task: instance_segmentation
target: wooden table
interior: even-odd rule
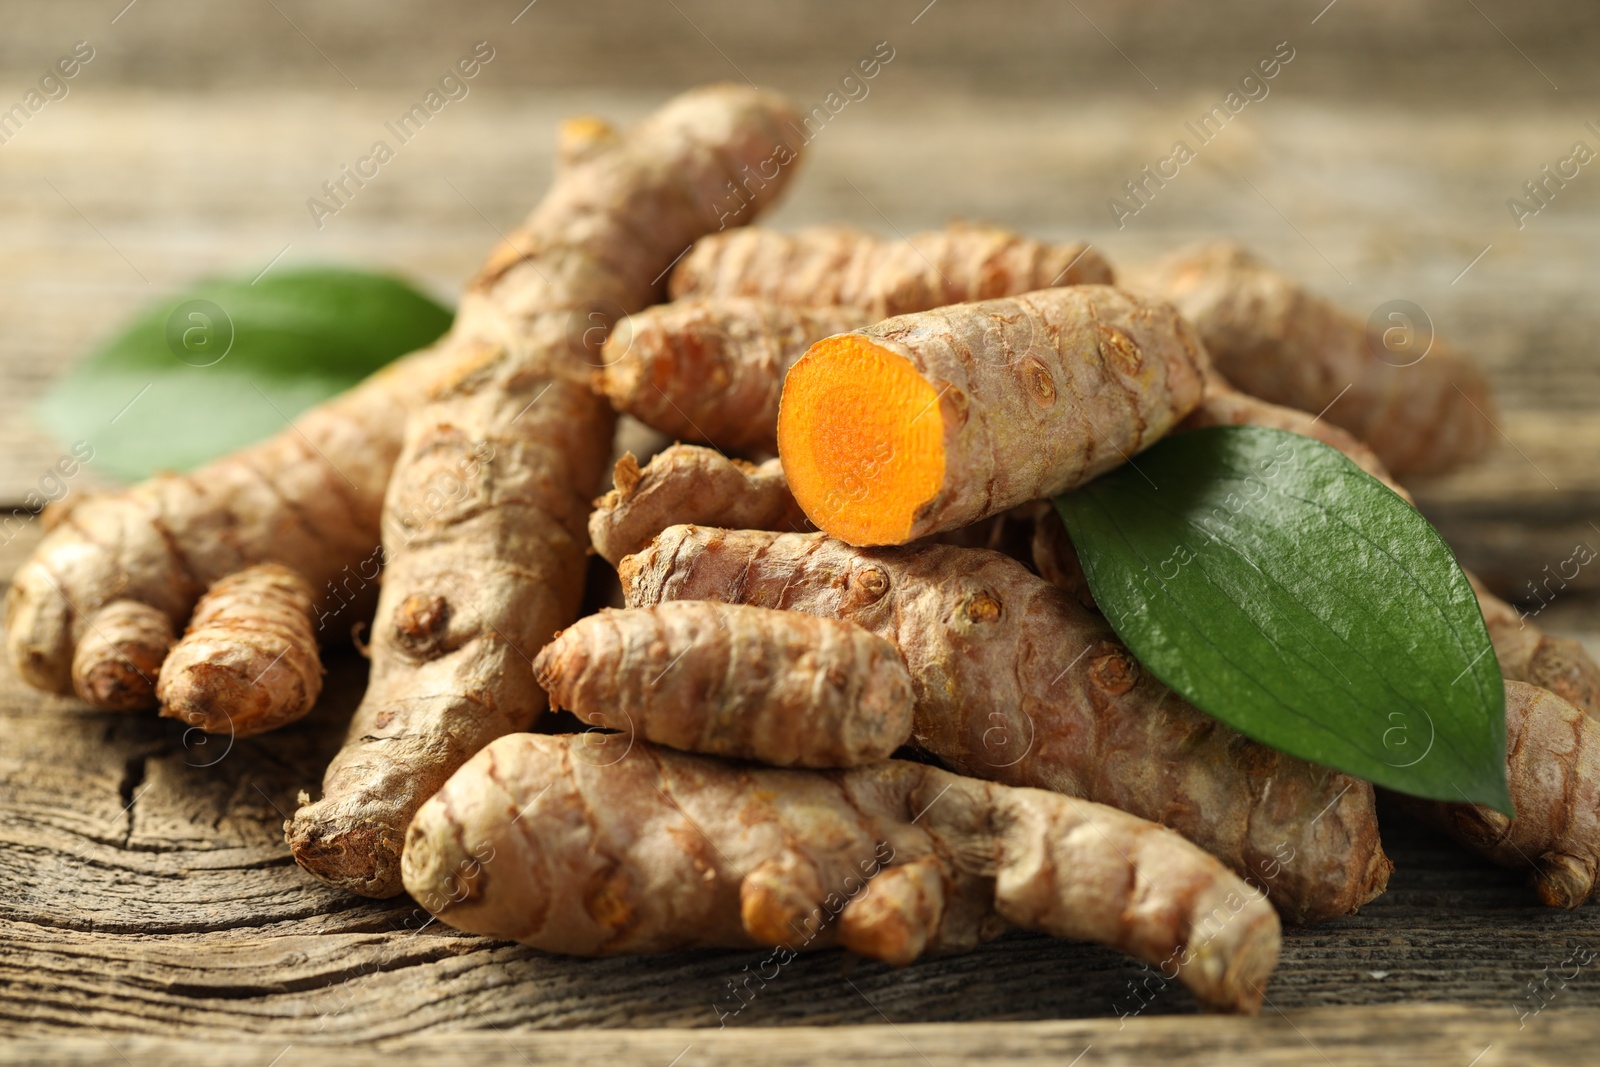
[[[67,99],[50,105],[0,154],[0,501],[18,502],[63,449],[28,414],[47,383],[140,305],[202,274],[327,259],[382,266],[447,296],[547,183],[554,124],[571,109],[637,116],[678,85],[747,73],[812,102],[879,38],[898,49],[869,95],[829,124],[775,225],[843,220],[890,234],[972,216],[1093,242],[1117,263],[1137,263],[1196,236],[1232,234],[1360,313],[1405,296],[1487,365],[1500,391],[1500,446],[1482,467],[1418,489],[1423,506],[1468,563],[1513,597],[1583,540],[1600,547],[1599,293],[1600,168],[1588,168],[1519,231],[1504,202],[1600,121],[1583,5],[1555,5],[1531,24],[1488,4],[1451,13],[1346,0],[1327,12],[1226,3],[1208,19],[1179,6],[1018,5],[1001,28],[974,5],[914,3],[872,14],[830,2],[801,15],[684,0],[677,13],[616,8],[476,10],[448,22],[419,2],[356,13],[140,4],[117,18],[84,2],[18,13],[34,50],[0,43],[7,93],[80,36],[99,50]],[[524,1062],[718,1063],[1046,1061],[1479,1064],[1592,1061],[1600,1026],[1600,973],[1585,969],[1534,1015],[1530,991],[1580,943],[1600,950],[1600,905],[1560,914],[1534,905],[1518,874],[1495,870],[1384,810],[1385,841],[1398,866],[1389,893],[1353,917],[1286,934],[1283,961],[1259,1020],[1202,1017],[1176,988],[1134,1013],[1138,966],[1105,949],[1021,935],[900,971],[828,951],[793,963],[722,1030],[713,1006],[752,956],[709,952],[655,959],[572,961],[452,933],[405,902],[367,902],[326,888],[292,864],[278,829],[299,790],[314,788],[361,690],[362,663],[336,658],[323,704],[305,724],[262,738],[201,744],[166,723],[98,713],[26,690],[0,667],[0,1035],[0,1063]],[[353,206],[317,231],[303,201],[383,123],[479,37],[495,41],[497,61]],[[1281,38],[1298,50],[1272,89],[1120,230],[1105,204]],[[1538,618],[1600,652],[1600,568],[1586,569]],[[31,528],[0,548],[0,574],[9,575],[38,535]]]

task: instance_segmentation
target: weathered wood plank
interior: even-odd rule
[[[1524,1028],[1463,1007],[1393,1005],[1373,1008],[1325,1008],[1268,1014],[1256,1020],[1207,1017],[1140,1020],[1123,1028],[1114,1021],[1063,1022],[869,1025],[785,1030],[733,1029],[718,1031],[666,1029],[624,1031],[459,1033],[368,1045],[334,1044],[344,1037],[217,1044],[102,1033],[46,1042],[26,1040],[0,1047],[0,1065],[150,1064],[165,1067],[238,1067],[335,1061],[345,1067],[464,1062],[491,1067],[600,1062],[625,1067],[702,1067],[844,1063],[912,1067],[981,1063],[1052,1067],[1081,1062],[1116,1067],[1245,1063],[1274,1067],[1323,1062],[1340,1067],[1399,1065],[1408,1067],[1518,1067],[1532,1063],[1554,1067],[1591,1064],[1600,1025],[1592,1013],[1553,1009]]]

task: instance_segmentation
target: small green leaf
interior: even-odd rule
[[[205,281],[146,310],[128,329],[79,363],[48,392],[38,410],[43,422],[66,441],[86,440],[94,446],[96,470],[135,480],[159,469],[184,470],[280,430],[299,412],[345,389],[397,357],[428,345],[449,327],[453,313],[395,278],[343,269],[309,268],[271,273],[253,284],[247,278]]]
[[[1056,499],[1096,601],[1120,637],[1151,672],[1198,708],[1266,745],[1395,790],[1434,799],[1478,802],[1513,814],[1506,782],[1504,685],[1473,590],[1449,549],[1419,512],[1339,452],[1307,437],[1259,427],[1215,427],[1166,439],[1115,471]]]

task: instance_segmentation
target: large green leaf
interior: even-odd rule
[[[1415,509],[1336,450],[1306,437],[1258,427],[1217,427],[1169,438],[1092,483],[1056,499],[1097,603],[1128,647],[1158,678],[1202,710],[1271,747],[1405,793],[1445,800],[1480,802],[1512,814],[1505,776],[1505,710],[1502,678],[1472,588],[1443,540]]]
[[[222,279],[203,282],[150,308],[118,336],[78,364],[50,390],[39,407],[42,421],[66,441],[86,440],[93,446],[95,470],[134,479],[160,469],[185,469],[280,430],[297,413],[345,389],[398,356],[428,345],[450,326],[451,312],[393,277],[339,269],[309,268],[275,272],[257,281]]]

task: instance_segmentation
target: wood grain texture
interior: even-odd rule
[[[23,1040],[0,1048],[0,1065],[128,1063],[131,1067],[252,1067],[332,1062],[351,1067],[465,1062],[490,1067],[599,1062],[625,1067],[733,1067],[847,1063],[899,1067],[1003,1063],[1020,1067],[1191,1065],[1241,1063],[1273,1067],[1325,1063],[1342,1067],[1503,1067],[1585,1065],[1592,1063],[1596,1021],[1582,1012],[1551,1010],[1538,1025],[1519,1030],[1515,1022],[1493,1022],[1465,1007],[1390,1006],[1365,1009],[1312,1009],[1249,1020],[1210,1017],[1143,1020],[1121,1029],[1113,1022],[887,1024],[777,1031],[762,1029],[713,1031],[672,1029],[554,1033],[503,1030],[495,1034],[454,1034],[360,1046],[312,1041],[245,1042],[226,1046],[102,1033],[49,1042]]]
[[[1424,0],[1340,0],[1335,13],[1318,18],[1327,3],[1215,0],[1201,8],[1181,0],[1077,0],[1076,8],[1051,0],[1007,0],[998,18],[993,5],[931,0],[812,0],[800,6],[775,0],[674,0],[673,5],[607,0],[568,3],[513,0],[446,6],[424,0],[363,0],[332,6],[309,0],[219,6],[206,0],[165,0],[111,21],[126,3],[74,0],[38,4],[6,0],[0,67],[25,78],[74,39],[90,37],[101,51],[94,73],[106,83],[194,91],[243,86],[296,84],[332,94],[402,87],[443,67],[462,45],[488,37],[514,61],[498,77],[520,88],[616,87],[657,90],[741,73],[761,82],[802,89],[806,80],[836,78],[870,43],[887,38],[904,48],[920,88],[944,84],[961,92],[1058,93],[1068,99],[1169,91],[1198,81],[1236,79],[1263,48],[1287,36],[1344,59],[1307,72],[1307,90],[1334,97],[1520,101],[1553,93],[1541,70],[1566,93],[1592,95],[1600,80],[1585,39],[1600,26],[1600,12],[1579,0],[1542,3],[1525,18],[1509,0],[1476,0],[1488,18]],[[1495,32],[1496,23],[1517,43],[1522,55]]]

